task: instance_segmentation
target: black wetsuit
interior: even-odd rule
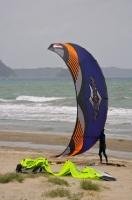
[[[102,131],[99,139],[99,154],[101,164],[102,162],[102,152],[106,160],[106,163],[108,163],[108,159],[105,151],[106,151],[106,149],[105,136],[104,131]]]

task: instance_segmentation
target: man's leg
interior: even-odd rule
[[[99,150],[99,154],[98,154],[100,158],[100,163],[102,163],[102,150]]]
[[[108,162],[108,158],[106,154],[105,150],[103,150],[103,154],[105,158],[106,162],[107,164]]]

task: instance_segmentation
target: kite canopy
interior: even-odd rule
[[[75,44],[69,43],[62,44],[58,43],[55,43],[50,45],[48,49],[56,53],[64,60],[70,71],[74,82],[76,94],[77,106],[77,113],[76,124],[70,141],[67,147],[64,152],[59,155],[71,155],[73,156],[84,152],[92,147],[96,143],[99,138],[101,132],[104,128],[107,116],[108,104],[108,100],[107,89],[104,77],[100,67],[97,62],[90,53],[83,48]]]

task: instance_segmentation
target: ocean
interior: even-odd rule
[[[11,131],[39,133],[45,133],[63,134],[72,135],[74,128],[76,120],[76,101],[74,85],[72,80],[0,80],[0,131]],[[105,127],[107,136],[113,138],[121,138],[132,139],[132,79],[122,79],[110,78],[105,80],[108,88],[109,104],[108,115]]]

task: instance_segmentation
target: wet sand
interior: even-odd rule
[[[12,132],[0,132],[0,141],[17,142],[29,142],[33,144],[51,145],[65,146],[66,147],[70,139],[70,137],[63,133],[63,134],[44,133],[30,133]],[[115,139],[107,138],[107,142],[106,140],[107,145],[107,149],[111,150],[118,151],[132,152],[132,140],[120,139]],[[95,146],[95,148],[98,148],[98,142]]]

